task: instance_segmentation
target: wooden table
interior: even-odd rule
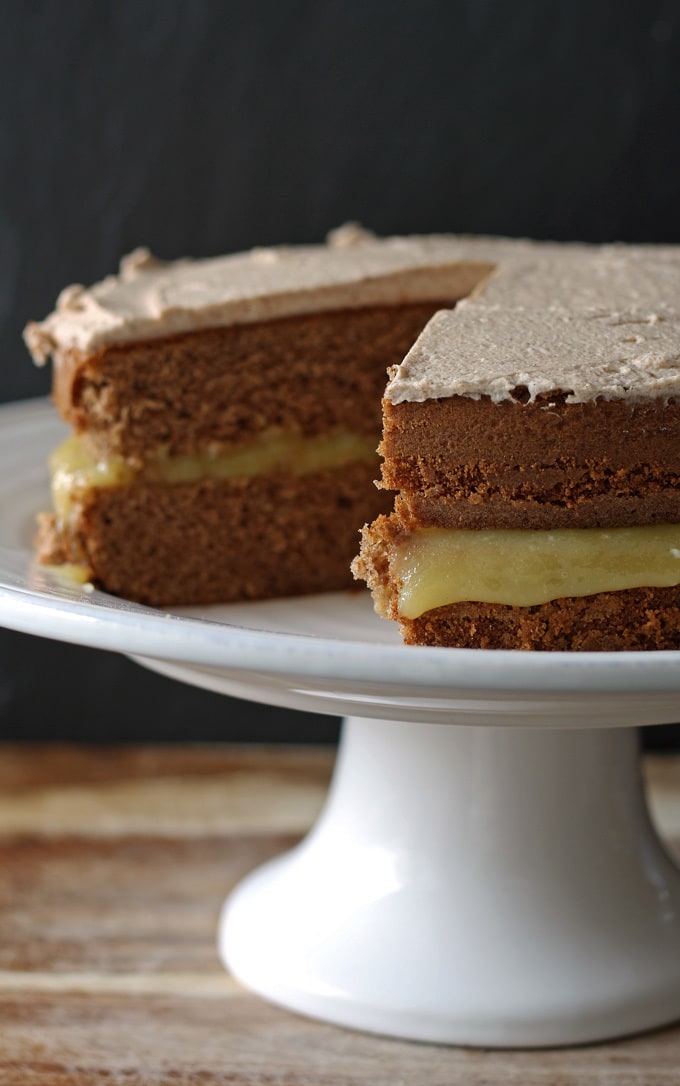
[[[301,1086],[402,1086],[492,1086],[583,1086],[604,1083],[620,1086],[676,1086],[680,1081],[680,1027],[616,1043],[582,1048],[522,1053],[446,1048],[376,1038],[309,1021],[268,1005],[241,989],[219,966],[214,943],[218,911],[226,893],[247,870],[295,842],[313,820],[323,800],[332,765],[332,752],[320,749],[269,749],[240,747],[86,748],[0,746],[0,1085],[5,1086],[128,1086],[184,1083]],[[655,816],[663,832],[680,847],[680,758],[655,757],[645,762]]]

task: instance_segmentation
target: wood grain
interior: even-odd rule
[[[184,1083],[301,1086],[399,1086],[408,1082],[436,1086],[515,1084],[523,1086],[676,1086],[680,1078],[680,1027],[612,1044],[541,1052],[501,1052],[420,1045],[364,1035],[305,1020],[252,997],[221,969],[215,951],[216,916],[225,894],[248,869],[295,843],[317,812],[331,773],[332,756],[328,751],[239,748],[104,748],[0,747],[0,1081],[1,1086],[128,1086]],[[680,758],[649,759],[645,763],[657,822],[680,842]]]

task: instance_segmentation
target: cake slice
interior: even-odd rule
[[[336,232],[329,245],[266,249],[220,258],[164,264],[140,250],[124,261],[120,273],[90,288],[68,287],[48,319],[28,326],[25,340],[38,364],[53,356],[53,400],[74,434],[52,457],[54,511],[42,517],[37,552],[44,563],[68,566],[112,593],[153,605],[231,601],[338,589],[353,584],[349,568],[362,524],[390,508],[391,500],[375,488],[381,400],[388,366],[398,363],[436,310],[454,305],[491,274],[500,258],[535,250],[527,243],[441,237],[376,239],[354,227]]]
[[[392,513],[365,527],[354,574],[371,586],[377,612],[398,622],[406,643],[462,647],[556,650],[680,649],[680,322],[676,308],[680,290],[680,258],[609,247],[591,255],[517,268],[493,278],[473,299],[433,318],[401,365],[393,369],[383,402],[382,486],[398,492]]]

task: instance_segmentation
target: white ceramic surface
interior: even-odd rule
[[[256,871],[231,895],[223,914],[219,940],[223,959],[244,982],[268,998],[302,1012],[361,1029],[423,1040],[473,1045],[521,1047],[581,1043],[638,1031],[680,1017],[680,876],[660,846],[647,817],[639,776],[636,732],[629,729],[575,730],[454,727],[350,718],[327,805],[313,832],[296,850]]]
[[[45,402],[0,408],[0,622],[10,628],[133,654],[149,667],[195,684],[255,700],[353,717],[347,725],[329,802],[317,827],[298,849],[249,877],[227,903],[220,930],[221,953],[237,975],[265,996],[305,1013],[365,1029],[420,1039],[488,1045],[547,1045],[593,1040],[658,1025],[680,1016],[680,878],[651,830],[639,785],[635,733],[622,725],[680,721],[680,653],[552,654],[404,648],[392,626],[375,618],[366,594],[346,594],[163,613],[81,589],[34,565],[30,550],[34,513],[48,504],[45,456],[64,431]]]

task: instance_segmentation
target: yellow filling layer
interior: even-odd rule
[[[430,528],[417,530],[399,544],[390,569],[399,586],[399,614],[411,620],[434,608],[462,601],[472,601],[528,607],[559,598],[644,587],[670,587],[680,584],[680,524],[610,529],[562,529],[551,531],[512,529],[486,531]]]
[[[302,475],[321,470],[339,468],[351,462],[377,460],[376,447],[379,439],[346,431],[336,431],[309,438],[293,434],[264,434],[256,441],[225,453],[211,449],[192,455],[169,456],[167,450],[159,449],[153,459],[140,470],[116,454],[99,459],[92,455],[80,437],[73,436],[65,440],[53,453],[50,459],[54,510],[63,519],[67,519],[79,494],[92,488],[124,486],[139,478],[166,484],[193,483],[204,479],[221,480],[249,477],[276,471]]]
[[[89,567],[78,563],[61,563],[57,564],[48,565],[47,568],[52,570],[57,576],[62,576],[68,580],[81,584],[86,584],[91,580],[92,572]]]

